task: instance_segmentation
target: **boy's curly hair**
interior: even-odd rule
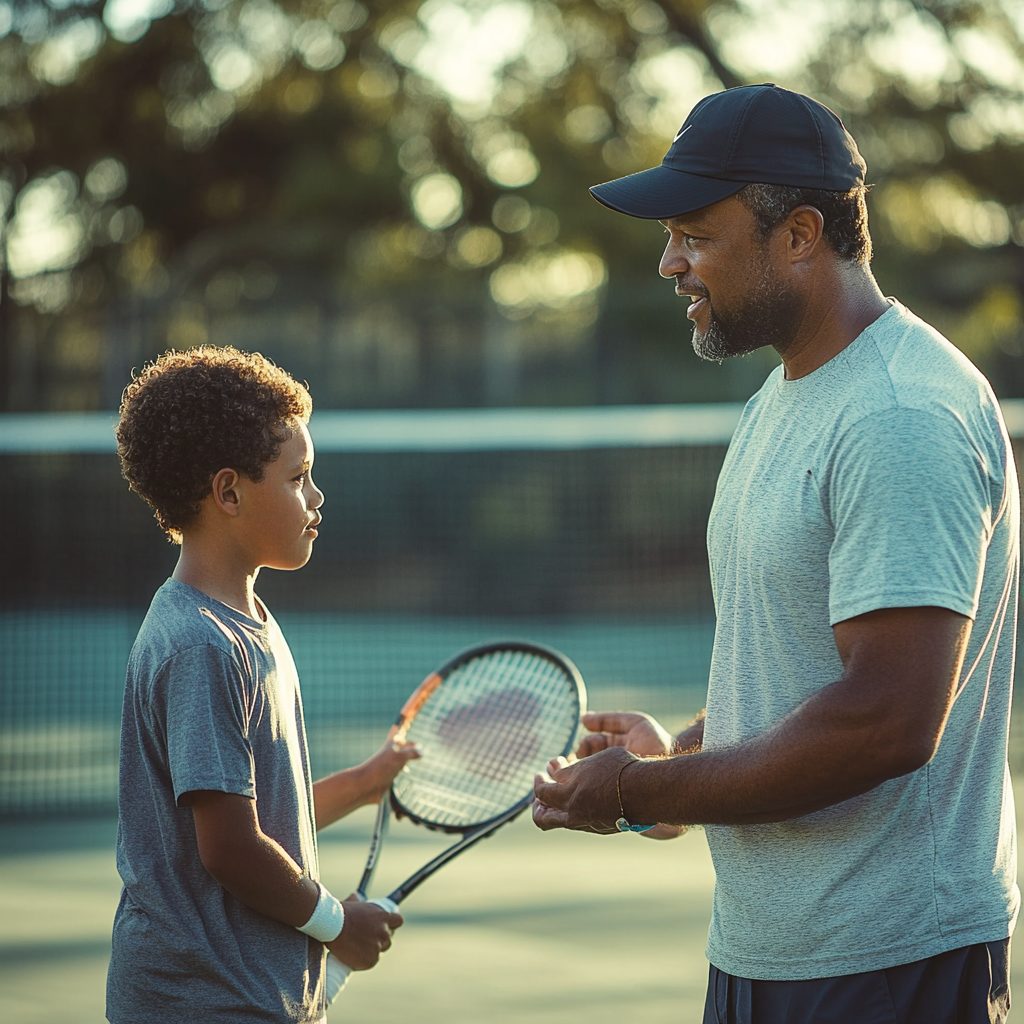
[[[260,354],[244,352],[232,347],[205,346],[182,352],[171,350],[141,369],[123,393],[116,435],[122,473],[131,489],[153,508],[156,520],[171,541],[180,542],[181,532],[198,513],[200,503],[210,491],[212,477],[222,468],[231,468],[257,482],[262,478],[265,466],[277,458],[282,443],[291,435],[291,421],[308,422],[313,404],[307,388]]]

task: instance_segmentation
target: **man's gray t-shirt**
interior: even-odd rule
[[[1006,756],[1014,653],[1019,559],[1019,510],[1017,481],[1009,441],[991,388],[970,362],[934,330],[896,303],[841,353],[805,378],[787,382],[779,366],[746,407],[724,463],[709,524],[708,544],[717,619],[703,747],[710,750],[736,744],[769,728],[843,673],[832,630],[836,623],[885,607],[940,606],[974,620],[957,695],[938,753],[926,767],[820,812],[778,823],[706,828],[717,877],[707,957],[728,974],[764,980],[799,980],[881,969],[1009,935],[1018,911],[1014,807]]]
[[[261,828],[313,879],[319,875],[311,783],[298,678],[287,644],[271,615],[258,622],[184,584],[169,580],[157,591],[129,658],[122,719],[117,866],[124,886],[115,917],[107,993],[107,1016],[115,1024],[192,1024],[196,1021],[312,1023],[323,1018],[323,947],[295,929],[254,912],[221,887],[200,862],[192,813],[181,798],[194,790],[216,790],[256,799]]]

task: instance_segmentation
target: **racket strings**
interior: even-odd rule
[[[412,814],[445,827],[465,827],[501,813],[529,793],[535,773],[552,757],[564,752],[575,733],[580,709],[576,682],[558,662],[530,651],[504,650],[483,654],[457,667],[429,698],[409,724],[408,738],[420,745],[424,758],[411,764],[395,782],[395,796]]]

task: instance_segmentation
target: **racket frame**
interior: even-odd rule
[[[365,899],[379,860],[392,809],[398,815],[430,830],[462,835],[461,839],[436,855],[388,894],[388,898],[398,904],[443,865],[518,816],[529,807],[533,800],[532,792],[527,793],[518,801],[502,812],[482,822],[462,826],[442,825],[414,813],[402,805],[391,787],[386,798],[380,800],[363,874],[356,891],[360,898]],[[395,722],[397,729],[395,740],[401,740],[418,711],[451,674],[468,662],[498,651],[527,653],[554,663],[565,673],[568,687],[574,692],[579,718],[585,710],[586,691],[582,676],[576,666],[565,656],[552,648],[529,641],[512,640],[483,643],[461,651],[425,679],[405,702]],[[550,757],[565,756],[573,749],[578,727],[568,734],[562,749]]]

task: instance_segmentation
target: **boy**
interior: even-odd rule
[[[299,569],[310,557],[325,498],[312,481],[313,448],[307,428],[312,402],[306,389],[263,357],[229,348],[205,347],[182,353],[169,352],[143,370],[125,390],[116,433],[122,470],[131,488],[153,508],[159,526],[182,550],[171,578],[157,591],[129,658],[122,722],[117,863],[124,886],[115,917],[107,991],[107,1015],[112,1024],[211,1022],[321,1022],[324,1018],[324,963],[326,949],[357,970],[374,966],[403,918],[352,898],[341,903],[320,884],[315,832],[358,806],[377,801],[416,749],[391,742],[364,764],[311,783],[298,678],[285,638],[253,589],[260,568]]]

